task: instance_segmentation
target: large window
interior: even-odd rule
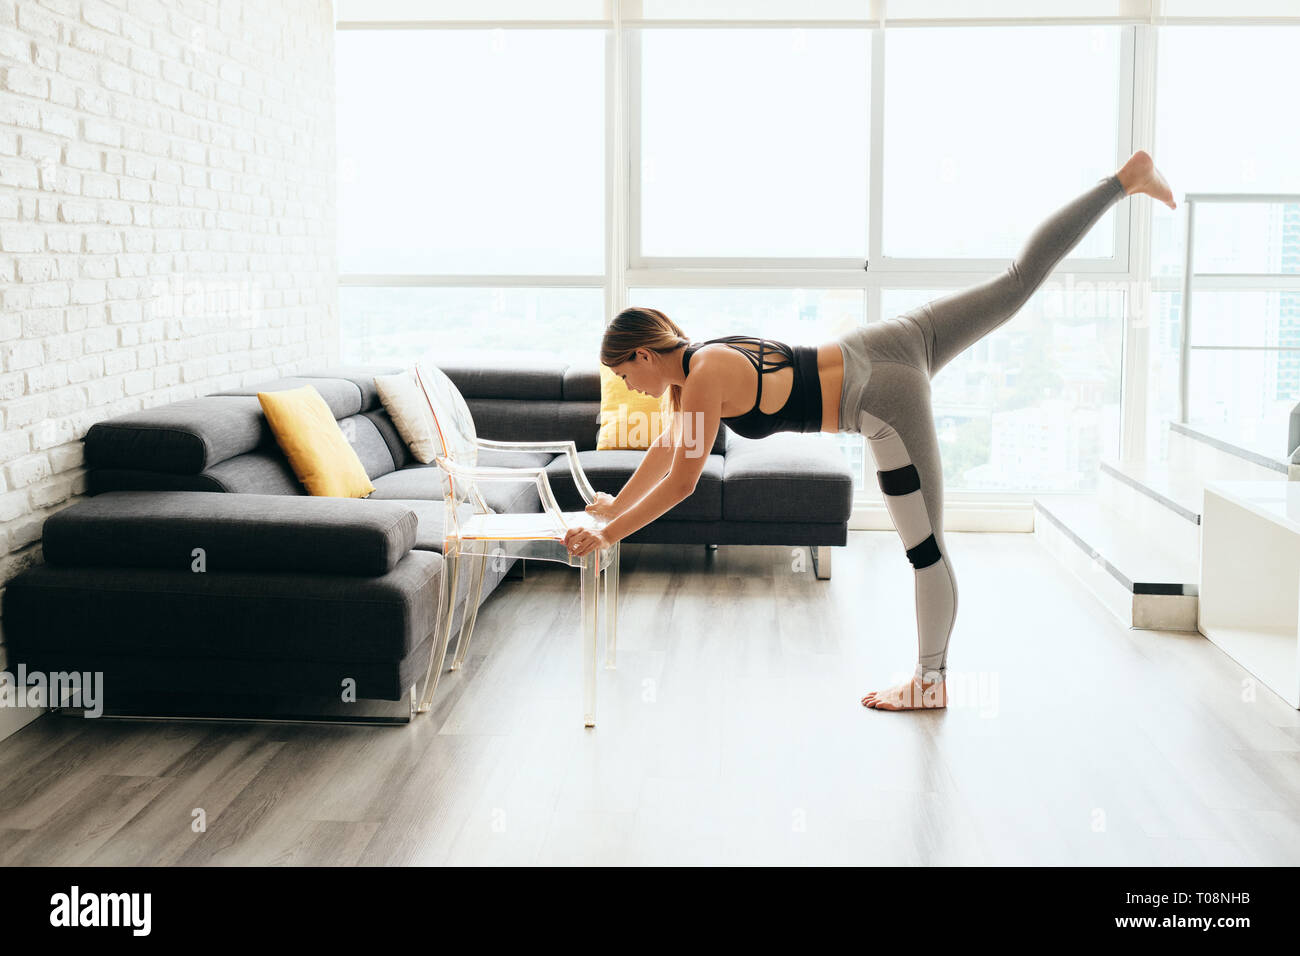
[[[660,307],[696,339],[741,333],[814,344],[978,282],[1005,268],[1045,214],[1116,169],[1136,144],[1149,145],[1178,191],[1300,191],[1300,131],[1284,110],[1300,26],[1163,26],[1181,16],[1230,17],[1239,7],[1213,0],[1062,0],[889,0],[565,0],[560,4],[440,2],[428,23],[377,29],[392,0],[338,0],[356,22],[338,33],[339,248],[344,360],[404,363],[429,349],[530,350],[593,364],[603,325],[627,304]],[[1021,313],[948,365],[932,383],[949,498],[1091,489],[1100,457],[1119,456],[1124,401],[1145,398],[1147,453],[1159,454],[1180,396],[1183,214],[1152,202],[1149,277],[1135,205],[1121,202],[1094,226]],[[1192,345],[1234,344],[1234,351],[1195,351],[1192,415],[1219,422],[1276,419],[1300,384],[1300,287],[1277,282],[1197,288]],[[1229,273],[1300,273],[1300,205],[1204,209],[1197,269]],[[861,438],[840,436],[863,498],[879,497]],[[1289,6],[1267,0],[1240,0],[1240,11],[1287,18]],[[1149,351],[1126,353],[1125,345],[1133,331],[1149,331]]]

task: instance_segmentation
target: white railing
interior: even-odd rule
[[[1191,340],[1192,298],[1194,279],[1205,280],[1207,286],[1220,289],[1300,289],[1300,274],[1259,272],[1223,273],[1195,272],[1194,265],[1196,209],[1198,203],[1254,203],[1277,204],[1300,203],[1300,193],[1187,193],[1183,199],[1187,209],[1184,252],[1185,257],[1180,315],[1181,332],[1180,337],[1179,422],[1188,423],[1190,384],[1190,359],[1192,350],[1215,351],[1300,351],[1300,348],[1281,346],[1221,345],[1192,345]]]

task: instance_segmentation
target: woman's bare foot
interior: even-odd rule
[[[1171,189],[1163,176],[1155,166],[1151,157],[1146,151],[1137,150],[1116,174],[1127,194],[1141,193],[1149,195],[1175,210],[1176,204]]]
[[[881,691],[872,691],[860,700],[864,707],[887,710],[939,709],[948,706],[945,681],[924,682],[914,677],[912,681]]]

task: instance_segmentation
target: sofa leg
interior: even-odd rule
[[[831,550],[830,546],[810,546],[812,564],[816,578],[820,580],[830,580],[832,569]]]

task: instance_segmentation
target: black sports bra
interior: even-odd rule
[[[790,346],[778,341],[747,336],[732,335],[687,345],[682,356],[683,372],[688,374],[691,355],[705,344],[724,343],[747,356],[758,372],[757,396],[753,408],[741,416],[721,418],[733,431],[746,438],[762,438],[779,431],[813,432],[822,430],[822,399],[816,347],[802,345]],[[789,398],[783,407],[773,414],[760,412],[764,373],[793,367],[793,378]],[[746,342],[758,345],[758,355],[737,343]],[[765,360],[768,350],[779,356],[770,365]]]

